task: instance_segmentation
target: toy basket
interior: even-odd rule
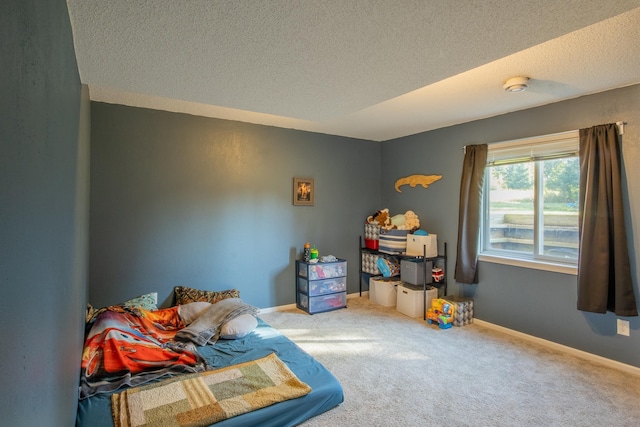
[[[365,231],[364,236],[365,242],[365,247],[375,250],[379,250],[379,240],[380,228],[377,224],[373,224],[365,223]]]

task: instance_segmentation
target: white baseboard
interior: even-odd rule
[[[532,342],[588,360],[597,363],[635,375],[640,377],[640,368],[610,359],[550,341],[488,322],[474,318],[473,323],[478,325]]]
[[[286,305],[280,306],[266,308],[262,308],[260,309],[260,313],[267,313],[283,311],[296,308],[296,304],[290,304]]]
[[[262,313],[266,313],[282,311],[288,310],[296,308],[296,304],[287,304],[289,305],[278,306],[260,309],[261,314]],[[347,299],[356,298],[360,297],[360,293],[358,291],[357,293],[347,294]],[[362,297],[367,297],[368,299],[369,292],[367,291],[363,291],[362,293]]]

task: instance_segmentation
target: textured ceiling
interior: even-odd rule
[[[381,141],[619,87],[640,83],[640,0],[540,0],[535,2],[519,0],[309,0],[196,0],[186,1],[164,0],[67,0],[81,81],[89,86],[91,100],[165,110]],[[529,91],[512,95],[501,89],[505,79],[520,75],[531,77]]]

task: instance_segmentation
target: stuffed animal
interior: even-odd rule
[[[388,208],[384,208],[386,209],[379,210],[371,216],[367,217],[367,223],[372,224],[378,224],[381,228],[390,229],[392,226]]]
[[[418,215],[414,212],[410,210],[404,214],[405,218],[405,223],[404,225],[406,230],[415,230],[419,228],[420,227],[420,223]]]
[[[392,228],[402,230],[406,229],[405,228],[406,219],[405,214],[398,214],[391,217],[391,222]]]
[[[391,217],[391,228],[402,230],[415,230],[419,228],[420,224],[418,216],[412,211],[410,210],[403,214],[398,214]]]

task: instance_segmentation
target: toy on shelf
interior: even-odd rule
[[[454,306],[446,300],[440,298],[436,299],[434,298],[432,301],[432,307],[428,309],[427,314],[427,320],[429,324],[437,323],[441,329],[447,329],[452,327],[453,322],[455,313],[454,312]]]
[[[444,277],[444,273],[442,269],[443,268],[435,267],[432,270],[432,278],[434,282],[439,283],[443,281]]]

